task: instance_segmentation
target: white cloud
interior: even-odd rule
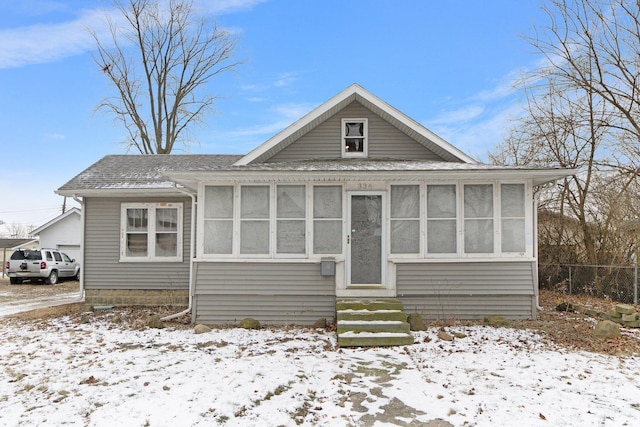
[[[195,3],[194,6],[203,11],[207,11],[208,13],[221,14],[226,14],[250,9],[255,6],[266,1],[267,0],[219,0],[215,1],[207,0],[200,0]]]
[[[88,29],[92,30],[102,39],[109,40],[108,31],[106,20],[110,20],[115,23],[122,18],[119,12],[115,9],[94,8],[81,10],[75,19],[63,22],[51,24],[39,24],[21,27],[0,29],[0,69],[7,68],[17,68],[25,65],[51,62],[67,57],[82,54],[94,49],[95,43]],[[265,0],[225,0],[213,2],[203,0],[198,2],[199,10],[204,13],[223,14],[247,10]]]
[[[66,57],[81,54],[92,48],[93,40],[87,29],[88,25],[93,27],[104,14],[104,10],[97,9],[82,12],[77,19],[57,24],[41,24],[24,27],[0,30],[0,68],[13,68],[30,64],[50,62]]]
[[[64,134],[54,133],[47,133],[43,136],[47,139],[59,140],[63,140],[65,139],[65,135]]]
[[[453,124],[457,126],[461,123],[467,122],[480,117],[485,110],[485,107],[480,105],[468,105],[456,110],[448,111],[443,112],[430,122],[434,126],[440,126]]]
[[[269,90],[275,88],[281,89],[281,88],[289,86],[296,81],[299,80],[299,73],[295,72],[284,72],[276,75],[272,80],[265,83],[247,84],[242,86],[242,89],[246,91],[261,92]]]
[[[488,153],[504,140],[509,130],[513,125],[512,121],[522,114],[522,108],[519,102],[520,93],[513,83],[526,71],[519,69],[505,75],[493,88],[481,91],[457,103],[453,109],[440,112],[435,118],[424,121],[425,126],[452,144],[478,160],[486,161]]]

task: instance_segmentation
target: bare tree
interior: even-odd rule
[[[91,31],[97,45],[97,52],[94,59],[116,90],[117,95],[103,100],[98,107],[114,114],[116,120],[122,122],[128,133],[127,149],[135,148],[142,154],[170,154],[177,142],[188,145],[186,134],[191,125],[201,123],[204,115],[213,108],[215,97],[206,91],[206,86],[214,76],[234,69],[239,63],[231,60],[238,39],[204,18],[196,19],[196,13],[191,0],[114,0],[122,19],[113,20],[106,18],[111,37],[104,41],[95,31]]]
[[[612,115],[607,125],[614,131],[619,132],[619,138],[614,147],[625,162],[640,155],[640,35],[640,2],[624,0],[553,0],[546,9],[550,24],[545,30],[529,40],[534,49],[545,57],[547,65],[541,69],[540,76],[551,75],[568,87],[580,88],[602,99],[611,110]]]
[[[620,225],[629,221],[620,214],[630,210],[622,205],[629,202],[629,192],[636,187],[640,149],[640,99],[638,83],[640,62],[640,38],[639,3],[622,0],[552,0],[545,9],[549,17],[549,26],[537,29],[536,36],[528,39],[535,50],[545,58],[545,65],[519,82],[526,92],[526,113],[515,125],[508,139],[490,156],[492,160],[517,164],[553,165],[574,168],[580,171],[543,196],[544,208],[559,215],[540,216],[542,222],[547,218],[554,222],[547,235],[578,251],[571,257],[591,264],[604,263],[623,258],[616,246],[621,243]],[[564,224],[559,218],[568,218]]]

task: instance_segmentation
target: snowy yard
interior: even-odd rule
[[[640,356],[617,357],[555,348],[531,331],[483,326],[461,326],[447,329],[467,335],[451,342],[438,339],[437,328],[414,334],[417,344],[405,347],[365,349],[337,349],[334,333],[302,329],[249,331],[238,329],[215,329],[210,333],[196,334],[190,329],[132,329],[126,322],[114,323],[104,316],[81,323],[69,316],[34,322],[0,319],[0,426],[41,425],[98,426],[345,426],[426,425],[437,418],[456,426],[497,426],[502,425],[551,426],[635,426],[640,416]]]

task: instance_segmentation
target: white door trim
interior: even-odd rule
[[[346,205],[346,237],[347,241],[346,248],[345,267],[344,271],[345,277],[345,289],[341,289],[338,296],[368,296],[372,297],[395,296],[395,290],[393,285],[388,279],[387,252],[388,226],[387,191],[367,191],[359,190],[357,191],[346,191],[346,197],[347,201]],[[380,251],[381,262],[380,283],[364,284],[352,284],[351,276],[352,272],[351,251],[352,246],[351,243],[353,228],[352,223],[352,196],[379,196],[381,201],[380,210],[380,228],[381,232]]]

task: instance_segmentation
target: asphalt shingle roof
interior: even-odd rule
[[[217,169],[222,166],[227,166],[232,164],[242,157],[241,155],[214,155],[200,154],[198,155],[107,155],[77,175],[58,189],[58,192],[68,192],[88,190],[125,189],[167,189],[173,187],[173,183],[161,173],[168,171],[201,171]]]
[[[325,172],[329,173],[372,172],[493,172],[497,173],[504,172],[516,173],[523,171],[530,173],[546,173],[555,176],[560,169],[554,169],[533,167],[499,166],[476,163],[446,162],[417,160],[369,159],[319,159],[272,163],[255,163],[247,165],[233,165],[242,155],[216,155],[201,154],[197,155],[108,155],[92,165],[58,189],[58,194],[80,194],[93,191],[114,190],[162,190],[173,189],[175,183],[170,178],[172,172],[203,172],[203,176],[208,172],[235,173],[257,173],[261,172],[274,173],[282,172],[286,173],[297,172],[304,173]]]

